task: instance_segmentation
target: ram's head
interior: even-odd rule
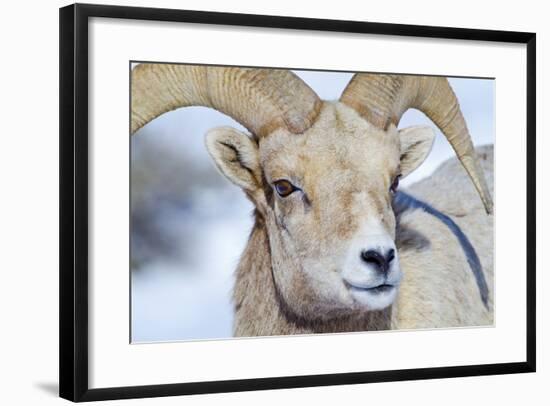
[[[488,212],[492,211],[492,201],[474,154],[473,146],[456,98],[445,78],[418,76],[355,74],[338,102],[321,101],[309,87],[290,71],[278,70],[143,64],[132,71],[132,133],[159,115],[183,106],[200,105],[213,108],[234,118],[251,132],[246,134],[228,127],[212,129],[206,136],[207,147],[216,165],[225,176],[243,189],[256,208],[258,223],[267,230],[271,255],[272,274],[281,299],[296,315],[309,319],[328,318],[387,307],[395,300],[402,275],[395,243],[395,217],[392,207],[392,197],[399,181],[422,163],[431,149],[434,133],[429,127],[414,127],[398,130],[397,126],[402,115],[409,107],[421,110],[442,130],[474,183]]]

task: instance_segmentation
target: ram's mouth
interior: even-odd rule
[[[386,293],[392,290],[397,286],[394,285],[385,283],[377,286],[372,287],[368,287],[358,286],[346,282],[350,290],[360,292],[366,292],[374,294],[379,294]]]
[[[395,288],[395,286],[390,284],[383,284],[378,286],[366,289],[370,292],[375,293],[383,293],[391,290]]]

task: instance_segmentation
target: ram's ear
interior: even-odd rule
[[[408,175],[424,162],[431,150],[435,139],[435,132],[430,126],[411,126],[398,131],[401,147],[400,165],[402,178]]]
[[[248,192],[253,192],[260,188],[261,171],[260,169],[258,147],[255,141],[248,135],[230,127],[219,127],[209,131],[206,136],[206,143],[207,149],[217,167],[228,179]]]

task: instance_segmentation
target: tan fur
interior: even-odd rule
[[[394,177],[400,173],[400,166],[416,167],[430,150],[431,139],[426,132],[412,132],[421,142],[400,141],[400,136],[412,136],[410,131],[399,132],[392,126],[386,131],[375,128],[350,108],[339,103],[325,103],[317,120],[309,130],[297,136],[280,129],[253,145],[235,141],[243,149],[239,154],[249,162],[257,162],[249,157],[257,151],[258,165],[248,169],[263,181],[263,186],[255,188],[252,183],[243,186],[241,177],[230,175],[233,158],[228,166],[217,151],[218,141],[232,139],[218,131],[208,135],[207,145],[218,167],[233,181],[243,187],[257,208],[256,223],[238,268],[234,293],[235,311],[234,335],[246,336],[358,331],[394,328],[444,327],[489,324],[493,313],[484,309],[474,279],[454,235],[438,220],[420,211],[403,214],[397,235],[389,188]],[[400,245],[398,254],[404,276],[395,306],[378,311],[371,311],[355,299],[342,279],[343,258],[349,255],[350,243],[364,222],[376,221]],[[461,198],[474,202],[470,211],[462,211],[462,218],[455,219],[478,249],[485,269],[492,266],[492,244],[487,236],[492,228],[473,187],[464,170],[454,164],[454,171],[439,171],[431,179],[412,188],[412,193],[447,213],[457,205],[439,206],[431,197],[439,193],[457,197],[456,189],[464,192]],[[274,181],[287,179],[304,191],[284,198],[278,196],[272,189]],[[445,179],[452,179],[453,190],[434,186],[445,183]],[[418,148],[404,155],[408,143]],[[418,249],[419,242],[427,241],[422,249]]]

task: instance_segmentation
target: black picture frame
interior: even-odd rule
[[[103,400],[288,388],[457,377],[534,372],[536,368],[536,201],[536,164],[535,160],[536,128],[536,33],[497,31],[440,27],[258,15],[82,4],[74,4],[60,9],[60,261],[60,331],[60,373],[59,378],[60,397],[76,402]],[[525,44],[527,51],[526,79],[527,83],[527,241],[526,276],[527,294],[526,353],[524,362],[333,374],[300,376],[286,376],[252,379],[89,389],[88,381],[88,123],[88,20],[92,17],[179,22],[187,23],[308,30],[480,41],[488,41]]]

